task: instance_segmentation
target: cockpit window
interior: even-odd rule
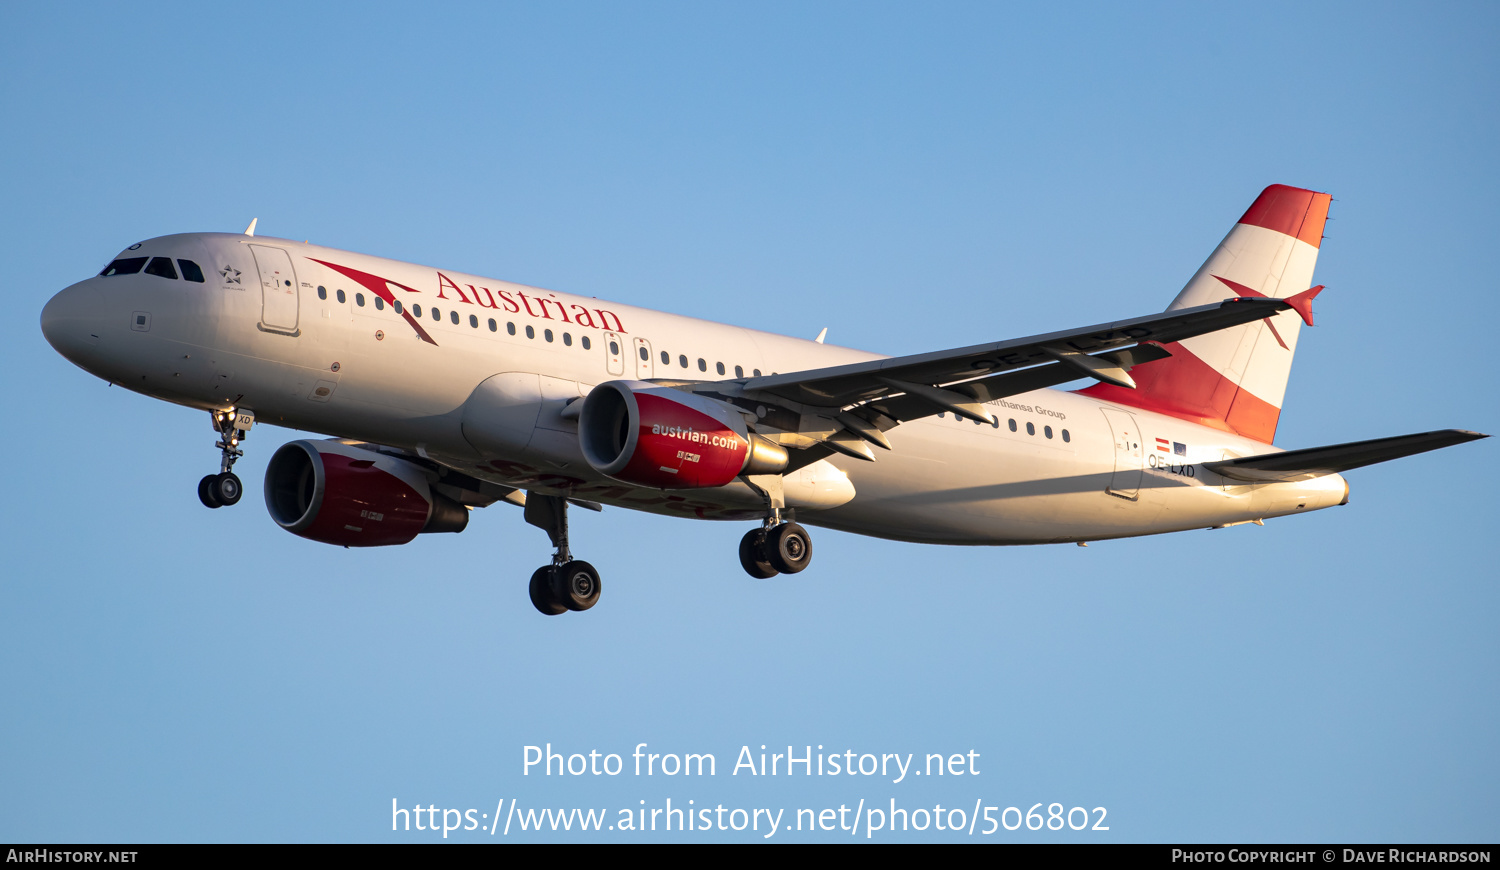
[[[183,279],[191,282],[204,283],[205,281],[204,275],[200,267],[194,261],[182,259],[176,260],[181,270]]]
[[[142,257],[115,259],[99,274],[103,276],[113,276],[139,273],[149,258]]]
[[[147,274],[170,279],[177,280],[178,276],[170,258],[162,257],[154,257],[145,268],[146,275]]]

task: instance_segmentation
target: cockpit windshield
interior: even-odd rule
[[[149,258],[143,257],[115,259],[99,274],[103,276],[113,276],[131,274],[135,274],[141,271]]]
[[[177,281],[178,276],[170,258],[162,257],[154,257],[150,262],[145,269],[145,273]]]
[[[179,276],[171,258],[163,257],[133,257],[113,260],[99,275],[105,277],[135,274],[142,272],[155,276],[172,280],[177,280]],[[191,282],[205,283],[204,274],[198,264],[191,260],[179,259],[175,261],[181,272],[181,279]]]

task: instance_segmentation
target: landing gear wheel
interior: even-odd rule
[[[597,603],[601,592],[601,582],[597,571],[587,562],[580,560],[573,560],[565,563],[555,569],[552,581],[552,598],[570,610],[582,612],[589,609]]]
[[[213,477],[214,482],[211,487],[216,498],[223,506],[230,506],[236,504],[240,499],[243,493],[243,489],[240,479],[231,472],[225,472]]]
[[[752,577],[759,579],[765,579],[776,576],[778,572],[764,556],[764,543],[766,536],[766,530],[762,528],[754,528],[743,537],[739,545],[739,559],[744,570]]]
[[[198,485],[198,496],[202,504],[207,508],[214,509],[221,507],[223,503],[218,498],[216,492],[218,475],[208,475],[201,479]]]
[[[802,571],[809,565],[812,553],[810,537],[804,528],[795,523],[784,523],[766,532],[764,551],[770,566],[785,574],[794,574]]]
[[[551,582],[554,571],[554,566],[548,565],[540,568],[532,575],[529,585],[529,591],[531,600],[536,609],[543,614],[551,616],[567,612],[568,607],[555,601],[552,597]]]
[[[199,483],[198,494],[201,502],[210,509],[237,504],[243,494],[243,486],[240,480],[231,470],[237,459],[244,455],[238,444],[248,435],[248,430],[253,423],[253,412],[231,408],[227,410],[210,410],[214,430],[219,434],[220,440],[214,445],[221,450],[220,474],[205,476]]]

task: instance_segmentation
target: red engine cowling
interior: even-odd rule
[[[787,467],[788,457],[784,448],[750,432],[739,410],[711,398],[643,382],[613,381],[596,386],[584,401],[579,420],[579,440],[584,457],[596,471],[626,483],[662,489],[711,488],[727,484],[740,474],[777,473]]]
[[[300,440],[287,443],[277,450],[267,467],[264,490],[267,507],[274,521],[288,531],[311,540],[347,547],[405,544],[423,532],[460,532],[466,527],[469,512],[463,505],[431,490],[426,473],[414,464],[357,445],[331,441]]]

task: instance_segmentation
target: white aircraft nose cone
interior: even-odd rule
[[[41,328],[45,338],[60,354],[76,364],[82,365],[92,357],[102,335],[102,294],[92,286],[81,283],[66,288],[58,293],[45,305],[41,315]]]

